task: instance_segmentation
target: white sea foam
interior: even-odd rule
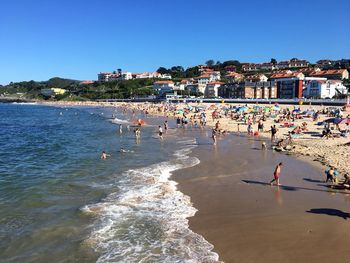
[[[129,170],[123,174],[123,180],[118,182],[119,191],[111,194],[99,203],[86,206],[81,210],[85,213],[94,213],[98,218],[95,223],[87,244],[92,244],[100,256],[97,262],[204,262],[218,262],[218,255],[212,251],[213,246],[202,237],[189,229],[188,217],[194,216],[197,210],[192,205],[189,197],[177,190],[175,181],[170,180],[171,173],[176,170],[197,165],[201,161],[197,158],[187,156],[195,146],[189,146],[174,153],[175,159],[138,169]],[[180,143],[188,144],[188,141]]]
[[[127,120],[116,118],[115,118],[111,120],[112,123],[119,124],[127,124],[130,122]]]
[[[39,105],[37,103],[33,102],[14,102],[11,104],[25,105]]]

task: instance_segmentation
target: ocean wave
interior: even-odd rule
[[[177,183],[169,178],[172,172],[179,169],[195,166],[200,162],[198,158],[187,156],[195,146],[191,146],[174,152],[174,160],[168,161],[137,169],[132,169],[125,172],[122,180],[118,182],[118,192],[112,193],[99,203],[85,206],[81,210],[87,214],[93,214],[98,218],[92,228],[91,235],[85,243],[93,247],[100,256],[97,262],[218,262],[218,255],[212,251],[213,246],[202,237],[189,229],[188,217],[194,216],[197,210],[193,207],[189,197],[177,190]]]
[[[24,105],[38,105],[38,103],[34,102],[13,102],[10,104]]]
[[[113,119],[111,119],[111,122],[117,124],[126,124],[131,123],[127,120],[116,118]]]

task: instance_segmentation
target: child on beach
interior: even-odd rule
[[[278,187],[280,185],[279,180],[280,175],[282,166],[283,164],[281,161],[276,167],[274,173],[274,178],[270,183],[272,186],[274,181],[275,182],[276,181]]]

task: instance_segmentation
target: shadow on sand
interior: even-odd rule
[[[321,180],[317,180],[309,178],[303,178],[304,181],[315,183],[323,183],[325,182]]]
[[[337,216],[342,218],[346,220],[346,219],[350,218],[350,213],[347,213],[337,209],[325,208],[313,208],[315,209],[311,209],[308,211],[305,212],[316,214],[322,214],[332,216]]]
[[[260,185],[271,186],[270,183],[262,182],[258,181],[246,180],[241,180],[244,182],[250,184],[256,184]],[[279,188],[283,190],[291,191],[295,191],[299,189],[298,188],[291,186],[280,185]]]
[[[349,194],[349,192],[344,191],[340,191],[333,188],[327,187],[327,185],[318,185],[321,186],[329,188],[327,190],[310,188],[304,187],[294,186],[280,185],[279,188],[283,190],[290,191],[294,191],[303,190],[321,192],[332,193]],[[250,180],[241,180],[244,182],[248,184],[253,184],[267,186],[271,186],[270,183],[258,181]]]

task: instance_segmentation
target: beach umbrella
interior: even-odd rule
[[[348,118],[341,120],[341,122],[339,123],[344,124],[349,124],[350,123],[350,119]]]
[[[302,111],[299,109],[294,109],[293,112],[296,113],[300,113]]]
[[[278,111],[280,110],[280,107],[277,105],[276,104],[273,108],[273,110]]]
[[[341,118],[330,118],[325,120],[324,121],[324,122],[329,123],[339,124],[342,120]]]
[[[246,111],[248,108],[244,106],[242,107],[240,107],[236,110],[239,111]]]
[[[177,110],[176,114],[177,113],[178,114],[182,114],[183,112],[183,110]]]
[[[265,111],[270,111],[270,108],[266,107],[262,109]]]
[[[311,110],[307,111],[305,111],[304,114],[307,115],[313,115],[315,112]]]
[[[134,121],[133,124],[142,125],[146,124],[144,123],[146,122],[140,119],[138,121]]]

